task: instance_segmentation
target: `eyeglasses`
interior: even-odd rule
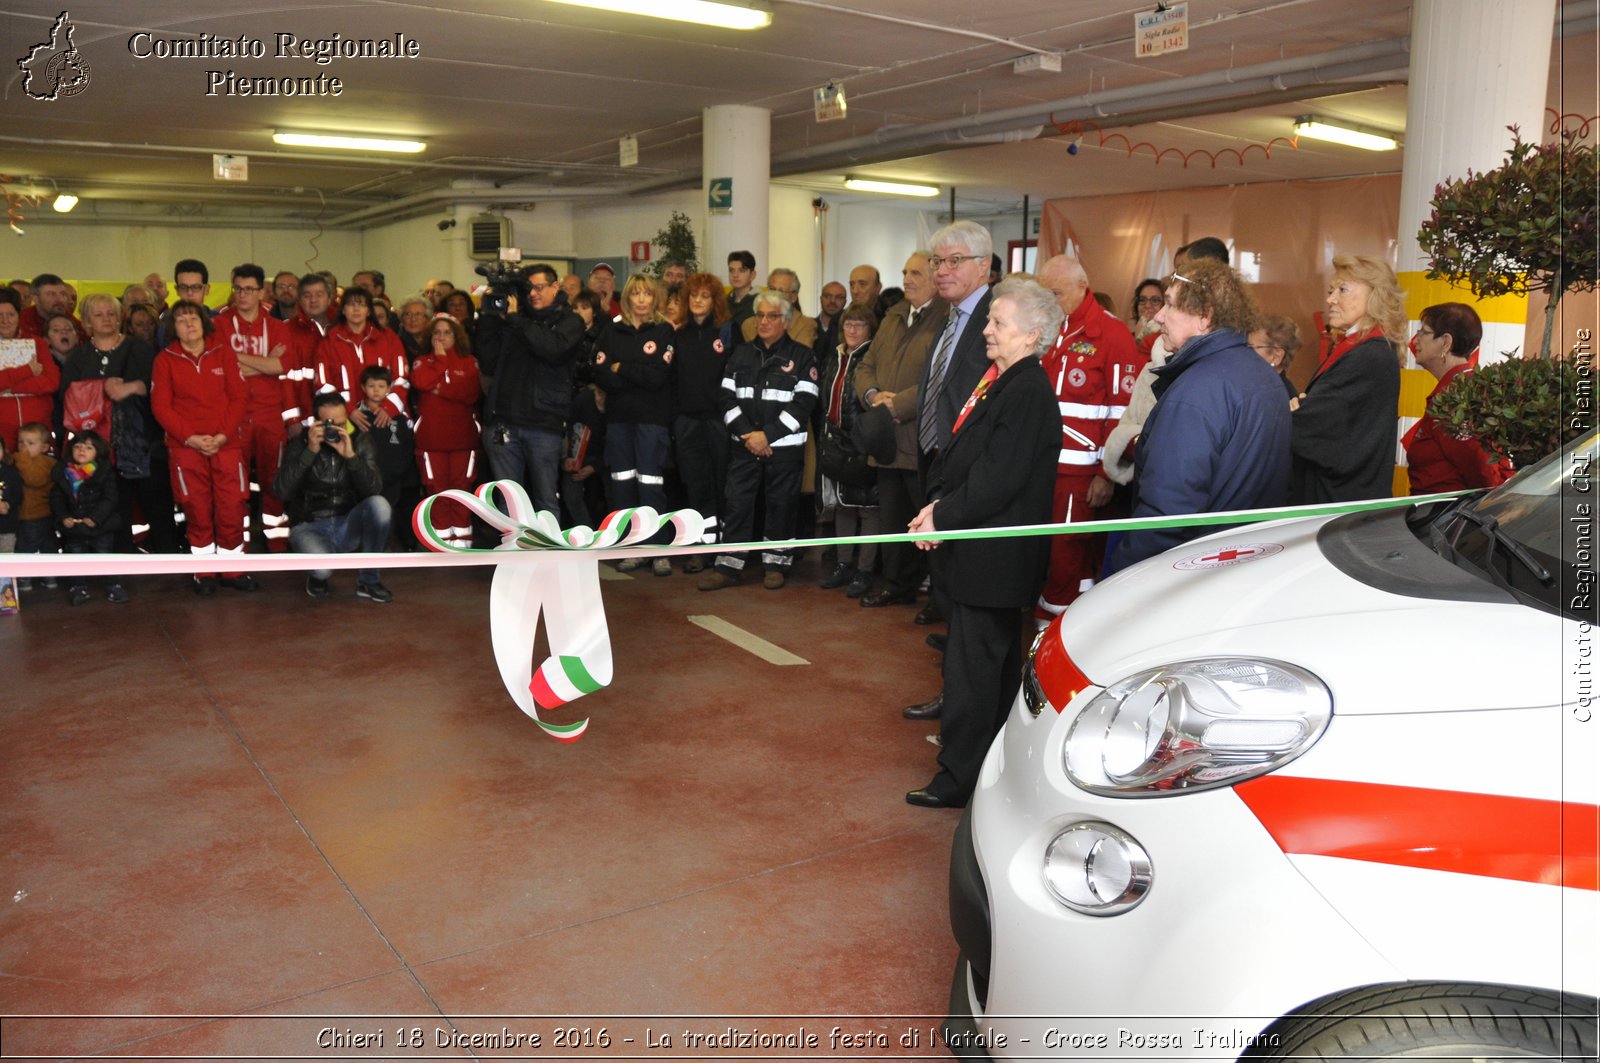
[[[1147,296],[1138,298],[1137,305],[1152,305],[1159,306],[1163,304],[1164,300],[1163,296]]]
[[[531,291],[537,293],[557,287],[559,285],[548,283],[536,283],[529,286]]]
[[[233,290],[238,293],[254,293],[264,291],[263,287],[254,285],[245,285],[233,284]]]
[[[180,293],[200,293],[204,291],[207,286],[206,284],[178,284],[175,289]]]
[[[1179,281],[1187,284],[1189,283],[1193,283],[1190,279],[1175,272],[1171,276],[1173,280]]]
[[[1417,337],[1432,337],[1438,335],[1434,331],[1424,326],[1418,329]]]
[[[849,329],[856,328],[865,330],[871,328],[868,322],[857,320],[850,320],[843,323],[843,329]]]
[[[787,297],[792,297],[798,294],[798,289],[773,288],[772,290]]]
[[[942,268],[957,269],[963,262],[972,261],[982,261],[984,256],[968,255],[952,255],[943,257],[933,257],[928,260],[937,269]]]
[[[760,320],[782,320],[784,316],[781,312],[756,312],[753,316]]]

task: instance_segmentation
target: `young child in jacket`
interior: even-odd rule
[[[74,438],[69,451],[70,460],[56,465],[52,473],[53,486],[50,502],[65,554],[112,553],[113,534],[118,521],[118,495],[117,478],[109,458],[109,448],[104,438],[94,431],[84,431]],[[73,576],[68,596],[72,607],[86,604],[90,598],[87,576]],[[124,603],[128,598],[116,575],[103,577],[108,601]]]
[[[4,440],[0,438],[0,554],[14,553],[22,506],[24,488],[21,475],[12,462]],[[15,577],[0,572],[0,616],[16,614],[17,610],[17,590]]]
[[[383,483],[382,494],[396,514],[401,512],[402,497],[415,497],[417,480],[415,438],[410,422],[403,416],[395,415],[393,403],[388,401],[392,376],[388,367],[373,365],[363,369],[360,376],[360,385],[363,398],[360,407],[365,412],[369,426],[364,433],[371,437]],[[376,415],[381,409],[388,414],[388,425],[378,427]],[[409,524],[410,513],[404,513],[405,523]],[[351,417],[351,423],[359,427],[358,419]]]
[[[50,431],[44,423],[30,422],[19,429],[17,450],[12,460],[23,481],[23,500],[18,524],[16,553],[55,553],[57,549],[50,503],[53,470],[58,461],[50,452]],[[58,585],[54,576],[41,579],[42,587],[53,589]],[[22,579],[17,582],[20,590],[32,590],[31,580]]]

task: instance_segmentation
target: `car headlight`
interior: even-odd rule
[[[1332,715],[1331,695],[1319,679],[1300,667],[1277,661],[1241,658],[1215,658],[1183,662],[1140,672],[1106,688],[1089,703],[1071,724],[1064,746],[1065,769],[1074,783],[1085,790],[1109,796],[1154,797],[1228,786],[1279,768],[1310,748],[1324,731]]]
[[[1148,854],[1133,836],[1110,824],[1100,821],[1085,821],[1071,825],[1053,838],[1044,853],[1043,880],[1050,893],[1069,908],[1085,914],[1101,916],[1115,915],[1130,910],[1144,899],[1152,882],[1153,872]]]

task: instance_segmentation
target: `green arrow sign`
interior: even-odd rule
[[[731,213],[733,201],[733,181],[731,177],[712,178],[708,187],[708,206],[710,211],[714,213]]]

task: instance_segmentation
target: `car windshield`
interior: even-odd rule
[[[1458,565],[1478,573],[1531,604],[1593,623],[1595,570],[1594,545],[1595,510],[1600,497],[1595,480],[1600,449],[1600,433],[1590,432],[1526,469],[1504,485],[1481,496],[1470,496],[1446,510],[1434,524],[1436,550]]]

